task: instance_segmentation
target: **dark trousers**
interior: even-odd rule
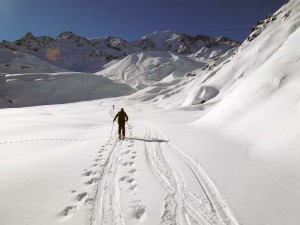
[[[119,125],[118,134],[121,135],[125,136],[125,123],[119,123]]]

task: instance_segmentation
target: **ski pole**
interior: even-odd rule
[[[130,130],[128,122],[126,121],[128,128],[129,131],[131,136],[132,136],[131,130]]]
[[[114,124],[114,120],[113,122],[113,125],[112,126],[110,138],[112,137],[112,133]]]

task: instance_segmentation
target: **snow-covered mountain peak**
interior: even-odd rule
[[[154,39],[158,40],[169,39],[171,39],[169,38],[175,35],[179,35],[182,34],[182,33],[171,30],[164,30],[162,31],[154,31],[153,33],[142,37],[142,39]]]
[[[176,32],[171,30],[167,30],[163,31],[156,31],[149,35],[143,37],[142,40],[147,41],[148,45],[152,45],[152,50],[167,51],[177,52],[179,54],[191,54],[196,52],[203,47],[207,47],[208,48],[222,44],[227,44],[233,47],[237,47],[239,44],[239,42],[231,40],[228,38],[222,36],[217,38],[205,35],[199,34],[195,36],[188,35],[180,32]]]
[[[108,47],[110,47],[116,50],[120,50],[118,51],[124,50],[129,47],[129,45],[127,41],[119,37],[115,36],[110,36],[108,37],[107,37],[106,41],[105,41]]]
[[[29,32],[27,33],[26,34],[23,38],[20,39],[26,40],[30,40],[35,39],[34,35],[30,32]]]
[[[71,39],[75,37],[75,38],[78,37],[80,36],[78,36],[72,32],[71,31],[67,31],[62,33],[56,38],[57,40],[62,39]]]
[[[240,43],[233,41],[230,43],[224,43],[219,47],[219,42],[215,40],[216,38],[200,35],[194,37],[178,32],[167,30],[165,31],[157,31],[136,41],[129,42],[119,37],[114,36],[110,36],[103,38],[88,39],[77,35],[70,31],[63,32],[55,39],[46,36],[36,37],[30,32],[20,39],[13,42],[3,41],[0,45],[0,49],[5,48],[14,51],[18,51],[33,55],[43,60],[49,61],[47,54],[49,48],[59,50],[59,57],[55,57],[55,60],[50,60],[54,65],[67,70],[89,72],[97,72],[101,70],[105,64],[110,62],[116,59],[120,60],[131,54],[142,52],[155,51],[169,51],[178,54],[188,55],[195,54],[204,58],[211,57],[207,52],[215,52],[217,56],[233,48],[236,48]]]
[[[81,225],[86,224],[192,224],[253,225],[271,224],[276,225],[299,225],[300,190],[300,116],[300,4],[299,0],[290,0],[285,6],[259,23],[250,36],[234,54],[231,41],[224,37],[213,38],[202,35],[192,36],[169,32],[158,32],[132,43],[114,37],[89,40],[83,43],[67,38],[53,41],[48,44],[36,46],[38,42],[28,35],[26,44],[3,42],[0,51],[0,107],[28,106],[98,99],[94,101],[69,104],[1,110],[0,173],[1,213],[0,224],[18,225],[63,224]],[[55,62],[67,66],[90,68],[100,61],[91,60],[104,58],[103,63],[108,62],[100,73],[133,84],[140,80],[138,89],[144,85],[151,85],[136,92],[127,86],[95,74],[68,72],[50,73],[45,71],[57,69],[24,51],[41,56],[50,45],[59,48],[62,53]],[[126,140],[118,141],[118,128],[112,121],[118,108],[124,107],[130,119],[126,126]],[[185,54],[184,47],[189,51],[197,53]],[[36,70],[40,66],[43,72]],[[150,194],[155,190],[155,196]]]

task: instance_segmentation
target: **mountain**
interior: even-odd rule
[[[30,32],[20,39],[13,42],[3,41],[0,45],[0,49],[8,49],[17,52],[21,52],[30,54],[44,61],[46,61],[58,67],[68,70],[80,72],[97,72],[103,69],[103,65],[117,59],[122,59],[129,55],[134,53],[154,51],[168,51],[182,55],[190,55],[197,58],[206,57],[216,57],[224,52],[236,47],[240,44],[225,37],[216,38],[202,35],[198,35],[194,37],[182,33],[171,31],[162,31],[160,32],[155,32],[138,40],[132,42],[128,42],[118,37],[114,37],[110,36],[105,38],[87,39],[88,38],[78,36],[72,32],[64,32],[55,38],[44,36],[36,37]]]
[[[300,185],[299,147],[300,123],[299,117],[300,101],[300,62],[300,5],[298,0],[291,0],[274,13],[259,21],[252,28],[249,36],[236,51],[233,56],[206,72],[201,69],[193,71],[199,75],[192,78],[179,80],[171,83],[161,82],[137,92],[129,97],[133,102],[140,101],[145,102],[152,107],[157,106],[165,109],[164,120],[168,120],[171,130],[168,137],[189,154],[198,159],[200,164],[214,177],[216,184],[226,195],[241,224],[265,224],[280,225],[284,224],[295,225],[299,223],[300,198],[298,192]],[[156,123],[165,133],[168,125],[161,125],[163,119]],[[187,115],[196,117],[187,123],[182,122]],[[193,144],[181,141],[182,137],[188,137],[188,140],[194,140]],[[173,124],[177,118],[177,126]],[[195,114],[188,114],[191,110]],[[180,112],[176,111],[180,107]]]
[[[29,101],[44,100],[41,104],[47,104],[47,98],[66,101],[73,96],[80,97],[101,88],[105,93],[124,92],[122,97],[108,98],[79,103],[0,110],[1,125],[0,190],[2,198],[0,223],[13,225],[26,224],[70,224],[74,225],[91,224],[201,224],[246,225],[266,224],[279,225],[298,225],[300,220],[299,212],[300,206],[300,139],[300,74],[300,0],[290,0],[287,4],[252,27],[249,37],[237,48],[215,55],[218,50],[205,47],[192,53],[178,54],[179,48],[166,32],[155,33],[140,44],[147,51],[138,52],[110,61],[98,75],[76,72],[0,74],[0,97],[4,90],[9,90],[7,97],[17,92],[16,102],[23,106]],[[117,126],[112,121],[117,109],[124,107],[130,118],[126,126],[126,141],[117,141]],[[13,63],[19,71],[31,59],[38,63],[37,58],[23,53],[4,53],[16,60],[15,55],[24,57],[23,64]],[[137,79],[145,87],[135,92],[130,86],[106,79],[99,74],[134,86]],[[128,43],[115,39],[111,43],[127,50]],[[59,50],[54,49],[47,55],[52,59],[59,58]],[[174,52],[164,50],[165,43],[170,43]],[[74,36],[69,33],[60,38],[73,40]],[[3,69],[7,62],[2,55]],[[68,98],[61,98],[65,92]]]
[[[189,72],[198,68],[202,68],[207,64],[200,61],[196,61],[184,55],[178,55],[174,53],[168,52],[158,51],[150,52],[138,53],[134,53],[128,56],[121,60],[116,60],[109,63],[104,66],[105,69],[95,74],[102,75],[111,79],[119,81],[124,81],[124,83],[128,84],[134,88],[139,90],[149,86],[155,85],[157,82],[161,81],[171,75],[174,79],[183,77],[189,73]]]
[[[68,70],[66,70],[58,67],[52,64],[42,60],[30,54],[25,53],[21,52],[14,52],[8,49],[0,49],[0,72],[9,74],[16,73],[28,73],[49,72],[47,73],[54,72],[63,72]]]
[[[0,49],[0,108],[20,107],[42,105],[58,104],[113,97],[123,96],[135,92],[132,88],[125,84],[117,84],[108,79],[98,75],[80,72],[72,72],[59,68],[48,62],[42,60],[30,54],[21,52],[14,52],[8,49]]]

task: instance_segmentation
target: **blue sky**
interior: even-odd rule
[[[56,37],[61,33],[65,31],[72,31],[77,34],[89,38],[102,37],[110,35],[120,36],[126,40],[131,41],[138,39],[157,30],[173,30],[186,33],[191,35],[202,34],[213,36],[219,36],[223,35],[236,40],[242,41],[249,35],[251,26],[256,24],[258,20],[263,19],[268,15],[273,13],[283,5],[287,0],[189,0],[0,0],[0,40],[7,40],[12,41],[20,38],[28,32],[32,32],[36,36],[48,35],[46,36]]]

